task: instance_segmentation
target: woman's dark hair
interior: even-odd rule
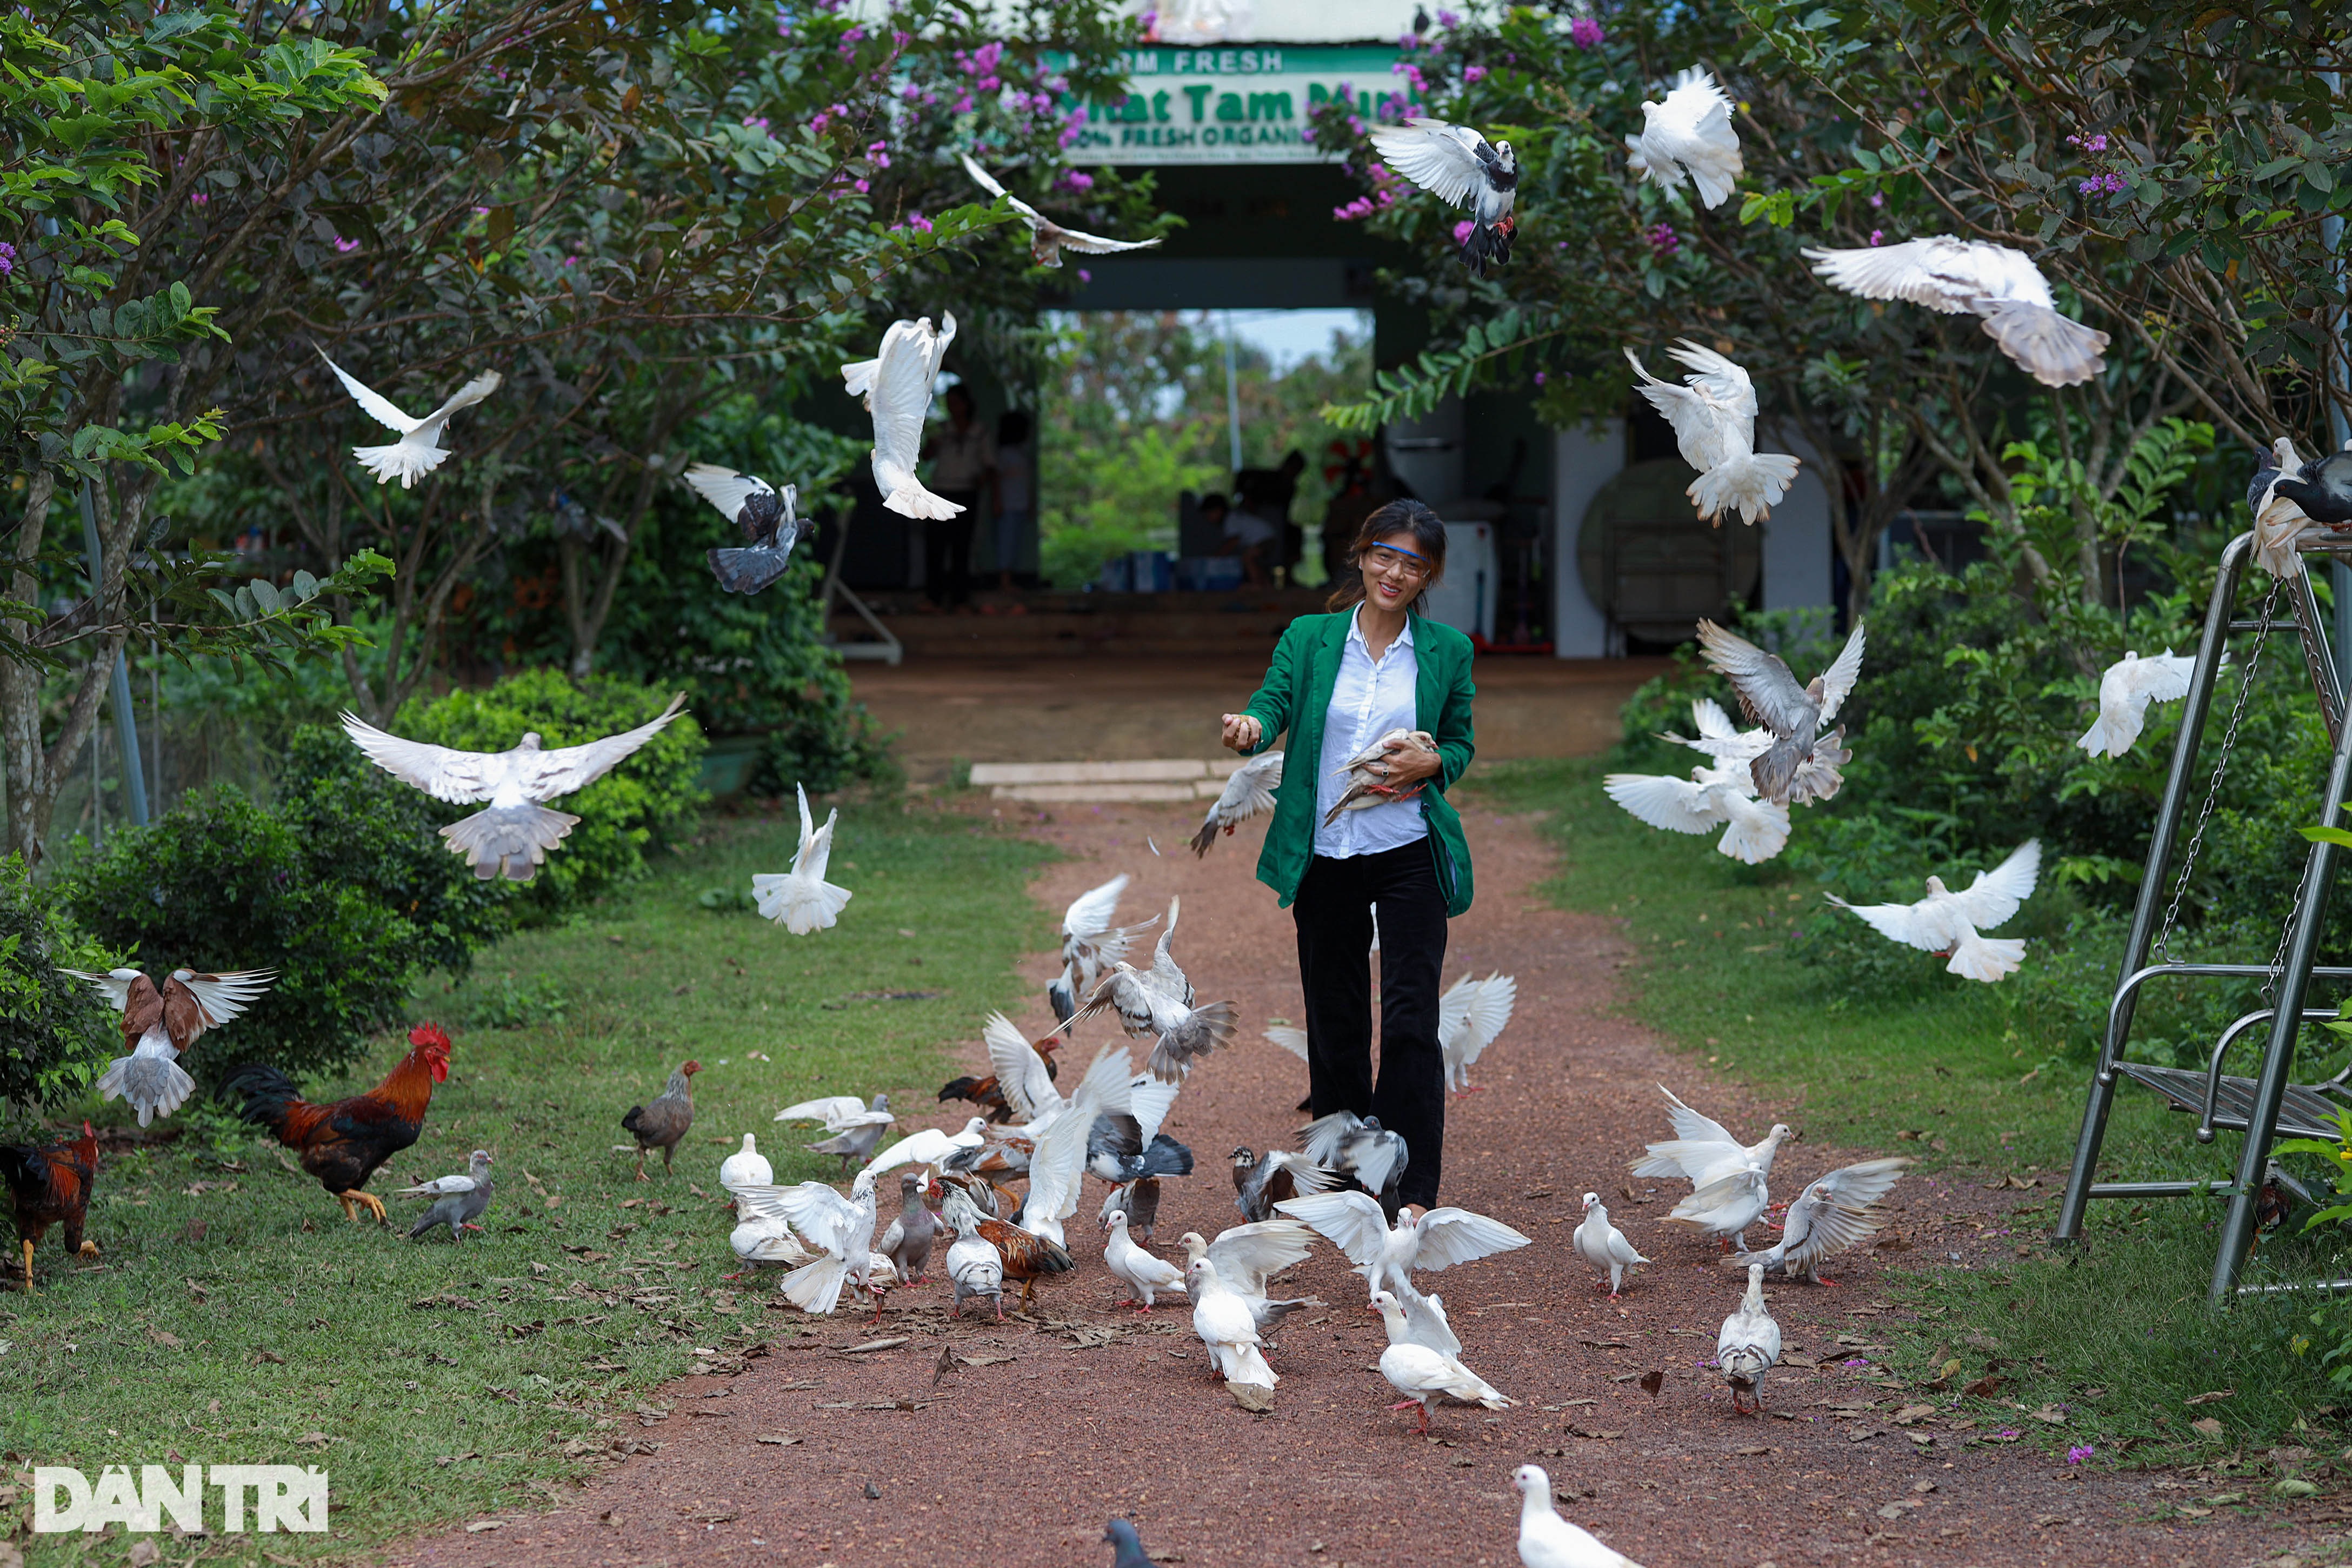
[[[1412,548],[1428,564],[1428,573],[1407,609],[1417,615],[1426,592],[1443,580],[1447,538],[1444,525],[1432,508],[1419,500],[1397,499],[1379,507],[1365,519],[1346,556],[1346,572],[1327,602],[1327,611],[1334,612],[1351,607],[1365,598],[1360,565],[1363,553],[1372,546],[1401,533],[1412,536]]]

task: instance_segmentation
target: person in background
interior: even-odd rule
[[[1359,441],[1352,451],[1345,441],[1335,440],[1329,444],[1330,458],[1323,469],[1326,481],[1332,490],[1322,521],[1320,545],[1328,581],[1337,583],[1345,580],[1349,570],[1348,562],[1362,524],[1384,501],[1375,487],[1370,442]]]
[[[965,508],[951,517],[924,521],[924,589],[927,601],[936,609],[955,609],[969,601],[971,540],[983,494],[995,473],[996,453],[992,434],[978,420],[976,403],[970,391],[960,383],[948,389],[944,400],[949,417],[947,426],[931,435],[922,455],[934,462],[930,488],[941,498]]]
[[[1240,553],[1245,582],[1254,587],[1264,587],[1269,583],[1268,558],[1279,531],[1277,524],[1250,510],[1227,508],[1223,496],[1203,498],[1201,511],[1205,521],[1222,520],[1223,541],[1218,554]],[[1217,503],[1213,513],[1209,506],[1211,499]]]
[[[1014,591],[1013,569],[1025,526],[1034,515],[1035,501],[1034,459],[1029,444],[1031,423],[1027,413],[1013,409],[1000,416],[996,434],[994,543],[1001,591],[1009,593]]]

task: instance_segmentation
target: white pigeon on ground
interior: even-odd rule
[[[1114,1210],[1108,1216],[1109,1234],[1105,1244],[1104,1260],[1108,1271],[1129,1287],[1132,1301],[1142,1314],[1150,1313],[1157,1293],[1186,1294],[1186,1271],[1136,1245],[1129,1233],[1128,1217],[1123,1210]]]
[[[2292,498],[2278,493],[2277,486],[2282,479],[2292,481],[2299,476],[2304,465],[2291,437],[2282,436],[2275,439],[2269,458],[2260,463],[2249,486],[2247,498],[2254,521],[2254,553],[2257,563],[2274,577],[2284,579],[2303,570],[2300,553],[2294,549],[2295,540],[2314,526],[2312,520]]]
[[[1062,1222],[1075,1213],[1087,1162],[1090,1134],[1098,1115],[1122,1115],[1129,1113],[1129,1065],[1124,1049],[1115,1043],[1103,1046],[1067,1102],[1039,1124],[1029,1158],[1027,1195],[1023,1207],[1022,1228],[1062,1248],[1067,1245]]]
[[[1691,703],[1696,738],[1662,731],[1655,738],[1706,754],[1719,768],[1737,764],[1749,785],[1749,796],[1753,797],[1752,762],[1773,747],[1778,737],[1760,725],[1741,731],[1712,698],[1701,697]],[[1811,753],[1800,762],[1790,790],[1791,803],[1819,803],[1832,799],[1843,786],[1842,767],[1853,759],[1853,750],[1843,746],[1844,730],[1842,727],[1817,737]]]
[[[1760,1390],[1764,1375],[1778,1363],[1781,1350],[1781,1331],[1766,1306],[1762,1294],[1763,1265],[1749,1263],[1746,1293],[1739,1308],[1725,1319],[1719,1332],[1716,1364],[1731,1390],[1733,1414],[1761,1414]],[[1748,1402],[1746,1410],[1742,1406],[1743,1394]]]
[[[1865,623],[1857,620],[1836,659],[1809,683],[1800,685],[1786,662],[1710,621],[1697,622],[1697,636],[1708,666],[1729,680],[1748,720],[1772,732],[1773,743],[1750,762],[1750,774],[1759,799],[1783,805],[1818,796],[1821,780],[1806,765],[1816,757],[1822,728],[1831,723],[1857,682],[1864,656]]]
[[[921,1164],[939,1169],[956,1150],[979,1147],[985,1140],[986,1119],[976,1116],[970,1118],[962,1131],[950,1134],[938,1128],[923,1129],[898,1141],[876,1155],[866,1167],[866,1174],[877,1176],[904,1165]]]
[[[1994,244],[1940,235],[1870,247],[1806,248],[1802,253],[1831,285],[1868,300],[1901,299],[1945,314],[1972,313],[1981,318],[1984,330],[2011,361],[2042,384],[2063,387],[2087,382],[2101,372],[2109,336],[2061,315],[2047,280],[2026,253]]]
[[[1523,1568],[1641,1568],[1640,1564],[1600,1542],[1596,1537],[1558,1513],[1548,1472],[1536,1465],[1523,1465],[1514,1472],[1514,1485],[1523,1497],[1517,1550]]]
[[[766,1215],[743,1217],[730,1233],[730,1248],[739,1259],[752,1268],[796,1268],[813,1260],[816,1257],[780,1215],[772,1211]],[[749,1269],[723,1278],[731,1280],[741,1277]]]
[[[1448,1086],[1459,1094],[1475,1092],[1466,1073],[1509,1022],[1516,1004],[1516,978],[1496,972],[1479,981],[1467,974],[1440,998],[1439,1039]]]
[[[503,379],[498,371],[487,371],[470,380],[432,413],[421,418],[411,417],[386,398],[353,377],[320,350],[320,356],[365,413],[401,436],[397,442],[385,445],[352,447],[353,456],[383,485],[398,476],[404,488],[412,487],[415,480],[435,470],[451,454],[438,444],[446,423],[453,414],[483,401],[498,389]]]
[[[1434,1294],[1424,1295],[1408,1287],[1402,1291],[1389,1291],[1400,1301],[1402,1322],[1402,1329],[1390,1329],[1391,1343],[1401,1339],[1454,1358],[1462,1354],[1462,1343],[1452,1329],[1442,1299]]]
[[[1668,353],[1691,370],[1681,386],[1654,377],[1630,348],[1622,350],[1640,379],[1636,389],[1671,423],[1683,459],[1699,473],[1685,491],[1701,519],[1718,523],[1725,513],[1735,511],[1748,525],[1770,517],[1770,507],[1783,499],[1800,470],[1800,460],[1790,455],[1755,453],[1754,439],[1758,403],[1749,373],[1727,357],[1685,339]]]
[[[872,1249],[877,1218],[873,1172],[860,1172],[846,1197],[819,1181],[786,1186],[749,1186],[734,1191],[739,1213],[749,1218],[782,1220],[820,1255],[786,1276],[779,1287],[786,1297],[807,1312],[823,1314],[833,1312],[845,1284],[866,1289],[875,1258]]]
[[[1747,864],[1759,864],[1776,857],[1787,843],[1791,828],[1788,807],[1758,800],[1749,767],[1736,765],[1694,768],[1688,779],[1670,776],[1616,773],[1603,777],[1604,792],[1636,820],[1659,830],[1698,836],[1723,828],[1715,846],[1718,852]]]
[[[796,516],[797,487],[786,484],[780,492],[762,478],[699,461],[684,470],[684,481],[740,528],[744,539],[742,546],[709,549],[705,558],[720,587],[729,592],[755,593],[774,582],[787,569],[793,549],[814,533],[814,526]]]
[[[1476,130],[1434,119],[1417,117],[1370,131],[1370,140],[1388,168],[1450,205],[1469,208],[1473,228],[1461,243],[1460,258],[1474,275],[1484,276],[1488,267],[1507,261],[1517,227],[1513,210],[1519,167],[1508,141],[1489,141]]]
[[[438,800],[457,805],[488,801],[485,809],[438,830],[453,852],[465,855],[478,878],[527,882],[581,818],[548,809],[544,802],[582,790],[646,744],[678,715],[687,700],[681,692],[658,716],[633,729],[577,746],[544,750],[538,732],[527,732],[513,749],[497,753],[478,753],[405,739],[373,727],[346,711],[341,720],[352,741],[380,768]]]
[[[789,873],[755,873],[751,882],[759,914],[798,936],[835,925],[840,913],[853,896],[851,891],[825,881],[839,808],[832,809],[822,829],[815,827],[803,788],[795,783],[801,827],[798,847]]]
[[[1742,1145],[1725,1126],[1690,1107],[1662,1084],[1657,1086],[1669,1102],[1669,1117],[1675,1138],[1648,1145],[1643,1157],[1631,1165],[1632,1173],[1643,1177],[1689,1180],[1697,1188],[1751,1165],[1769,1177],[1779,1146],[1794,1134],[1789,1125],[1776,1123],[1757,1145]]]
[[[1730,197],[1744,169],[1739,141],[1731,123],[1732,101],[1706,69],[1694,66],[1680,72],[1662,102],[1643,101],[1644,129],[1639,135],[1627,135],[1628,170],[1671,191],[1678,188],[1686,171],[1704,206],[1712,210]]]
[[[1904,1157],[1884,1157],[1836,1169],[1807,1186],[1787,1210],[1780,1241],[1770,1249],[1722,1260],[1727,1266],[1759,1265],[1771,1273],[1816,1283],[1830,1283],[1818,1274],[1822,1260],[1856,1245],[1882,1228],[1884,1218],[1874,1208],[1913,1162]]]
[[[1199,829],[1190,841],[1197,858],[1203,858],[1221,832],[1231,835],[1242,822],[1274,810],[1276,800],[1273,792],[1282,782],[1284,752],[1269,751],[1249,759],[1231,774]]]
[[[1247,1301],[1224,1284],[1213,1260],[1203,1257],[1191,1261],[1186,1271],[1187,1290],[1193,1305],[1192,1318],[1194,1330],[1207,1348],[1213,1367],[1225,1381],[1270,1388],[1280,1381],[1263,1355],[1261,1333]]]
[[[743,1134],[740,1149],[722,1161],[719,1176],[721,1186],[731,1188],[738,1186],[768,1186],[773,1183],[772,1168],[769,1160],[758,1152],[754,1134]]]
[[[1155,247],[1162,244],[1160,236],[1139,242],[1118,241],[1068,228],[1053,222],[1025,202],[1013,197],[967,152],[961,157],[967,174],[992,197],[1006,199],[1011,209],[1030,230],[1033,262],[1039,267],[1055,268],[1061,266],[1061,252],[1066,249],[1084,255],[1105,255]]]
[[[1066,1022],[1076,1009],[1079,998],[1094,991],[1109,965],[1125,956],[1134,936],[1158,922],[1159,915],[1132,926],[1118,927],[1112,925],[1119,897],[1131,878],[1122,873],[1072,900],[1061,923],[1063,971],[1048,987],[1048,997],[1058,1021]]]
[[[1276,1210],[1304,1223],[1336,1244],[1376,1293],[1384,1288],[1412,1289],[1412,1270],[1436,1270],[1528,1246],[1532,1239],[1498,1220],[1454,1207],[1433,1207],[1417,1218],[1401,1211],[1395,1227],[1389,1227],[1380,1203],[1361,1191],[1335,1191],[1305,1195],[1277,1202]]]
[[[1582,1198],[1583,1218],[1572,1235],[1572,1244],[1580,1258],[1607,1274],[1610,1298],[1614,1301],[1621,1296],[1625,1270],[1633,1265],[1650,1263],[1612,1221],[1605,1207],[1597,1193],[1587,1192]]]
[[[1186,1232],[1179,1241],[1185,1248],[1189,1263],[1205,1259],[1214,1263],[1221,1286],[1245,1302],[1259,1333],[1272,1333],[1291,1312],[1325,1304],[1318,1298],[1276,1299],[1268,1295],[1273,1277],[1304,1260],[1311,1252],[1315,1233],[1295,1219],[1282,1218],[1227,1228],[1211,1243],[1196,1232]]]
[[[873,421],[872,472],[887,508],[909,517],[936,520],[953,517],[966,509],[927,490],[917,476],[925,423],[945,354],[957,331],[953,315],[943,312],[941,327],[935,331],[929,318],[894,321],[885,334],[876,359],[842,365],[845,388],[850,394],[863,397]]]
[[[1948,955],[1948,973],[1990,984],[2019,968],[2025,949],[2022,939],[1987,938],[1979,933],[2004,925],[2036,888],[2041,851],[2038,841],[2027,841],[1995,868],[1979,873],[1968,888],[1952,893],[1938,876],[1927,877],[1928,896],[1914,904],[1852,904],[1833,894],[1825,894],[1831,904],[1848,910],[1890,939],[1939,956]]]
[[[1727,1248],[1746,1249],[1746,1230],[1759,1220],[1770,1204],[1766,1175],[1753,1163],[1717,1176],[1685,1197],[1661,1223],[1680,1225],[1721,1240]]]
[[[1496,1409],[1508,1408],[1517,1402],[1502,1395],[1462,1364],[1458,1358],[1416,1342],[1399,1298],[1388,1291],[1375,1290],[1370,1305],[1381,1315],[1391,1343],[1379,1359],[1379,1371],[1402,1397],[1391,1409],[1419,1406],[1422,1432],[1428,1430],[1428,1405],[1436,1398]]]
[[[945,1266],[952,1286],[951,1317],[960,1315],[963,1302],[972,1296],[987,1296],[994,1304],[997,1321],[1003,1322],[1003,1260],[999,1249],[977,1230],[982,1216],[961,1191],[950,1191],[943,1205],[942,1218],[956,1237],[949,1249]]]
[[[2187,695],[2195,659],[2167,651],[2162,654],[2145,659],[2127,650],[2122,659],[2104,671],[2099,686],[2097,716],[2076,744],[2094,757],[2117,758],[2131,748],[2143,730],[2145,710],[2151,702],[2174,700]]]
[[[1391,1200],[1411,1156],[1403,1135],[1383,1129],[1377,1117],[1361,1117],[1344,1110],[1323,1116],[1297,1130],[1302,1153],[1317,1166],[1354,1177],[1366,1192],[1381,1195],[1383,1205]]]

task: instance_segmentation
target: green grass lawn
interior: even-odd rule
[[[1914,1272],[1906,1296],[1922,1313],[1896,1344],[1891,1365],[1913,1386],[1958,1358],[1970,1381],[1990,1370],[2006,1381],[1994,1401],[1969,1400],[1972,1415],[2060,1449],[2078,1443],[2168,1459],[2283,1440],[2322,1449],[2346,1442],[2334,1406],[2352,1400],[2330,1388],[2318,1359],[2352,1329],[2308,1299],[2270,1298],[2216,1317],[2204,1308],[2221,1205],[2200,1200],[2095,1204],[2084,1245],[2053,1253],[2044,1248],[2080,1119],[2089,1064],[2059,1061],[2011,1009],[2012,988],[1957,981],[1923,953],[1916,986],[1879,997],[1847,996],[1784,950],[1793,917],[1817,905],[1820,891],[1777,864],[1748,869],[1716,852],[1709,838],[1672,836],[1642,826],[1601,794],[1600,762],[1505,764],[1478,770],[1477,790],[1501,808],[1539,811],[1560,862],[1545,892],[1559,906],[1620,916],[1639,952],[1627,1010],[1713,1071],[1797,1104],[1790,1121],[1814,1142],[1921,1157],[1919,1174],[1956,1186],[2011,1177],[2038,1184],[2024,1192],[2004,1186],[1994,1224],[2031,1254],[1991,1267]],[[2191,1122],[2129,1083],[2119,1091],[2101,1171],[2111,1178],[2231,1177],[2240,1142],[2230,1134],[2203,1147],[2190,1137]],[[2298,1279],[2345,1273],[2339,1239],[2279,1236],[2263,1243],[2254,1278]],[[2069,1407],[2063,1427],[2026,1417],[2010,1405]],[[2234,1396],[2191,1408],[2185,1399],[2225,1388]],[[2200,1418],[2221,1423],[2219,1440],[2190,1429]],[[1916,1214],[1925,1195],[1916,1179],[1906,1194]]]
[[[480,1236],[406,1239],[419,1200],[387,1199],[399,1229],[349,1224],[315,1180],[288,1174],[249,1130],[192,1104],[179,1141],[105,1163],[89,1218],[103,1267],[68,1272],[53,1233],[38,1260],[39,1291],[0,1300],[0,1446],[13,1460],[78,1465],[94,1479],[103,1464],[316,1463],[332,1477],[331,1533],[272,1537],[278,1554],[342,1554],[404,1530],[527,1505],[614,1437],[661,1438],[629,1416],[654,1385],[793,1325],[765,1312],[774,1278],[720,1285],[733,1263],[715,1176],[719,1160],[751,1130],[783,1182],[834,1176],[837,1162],[799,1150],[818,1134],[770,1121],[780,1106],[816,1093],[889,1092],[900,1113],[932,1118],[950,1047],[1014,996],[1013,962],[1050,936],[1024,887],[1050,852],[950,812],[887,804],[845,810],[832,859],[833,878],[856,894],[835,929],[797,938],[746,912],[706,908],[789,860],[794,835],[777,821],[722,820],[646,881],[572,925],[519,936],[486,954],[467,984],[430,986],[412,1014],[448,1024],[456,1049],[419,1142],[370,1184],[382,1196],[414,1176],[459,1172],[475,1145],[497,1155],[498,1196]],[[696,1121],[673,1175],[638,1185],[618,1119],[688,1056],[700,1059]],[[36,1564],[123,1561],[121,1537],[30,1537]],[[406,1046],[392,1034],[330,1096],[371,1087]],[[203,1045],[234,1061],[233,1025]],[[6,1504],[30,1521],[28,1494]]]

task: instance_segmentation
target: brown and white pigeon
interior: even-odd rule
[[[176,1110],[193,1091],[194,1081],[178,1061],[204,1033],[238,1016],[275,981],[276,971],[266,969],[208,974],[183,967],[171,972],[160,987],[139,969],[117,968],[103,975],[70,969],[62,971],[90,983],[122,1017],[122,1034],[128,1054],[113,1061],[96,1083],[102,1099],[122,1098],[136,1109],[141,1126]]]
[[[1066,249],[1084,255],[1103,255],[1156,247],[1161,244],[1160,236],[1135,242],[1115,240],[1065,227],[1052,221],[1029,204],[1010,195],[1004,187],[967,153],[961,158],[967,174],[992,197],[1005,199],[1013,214],[1030,229],[1033,263],[1042,267],[1059,268],[1062,252]]]

